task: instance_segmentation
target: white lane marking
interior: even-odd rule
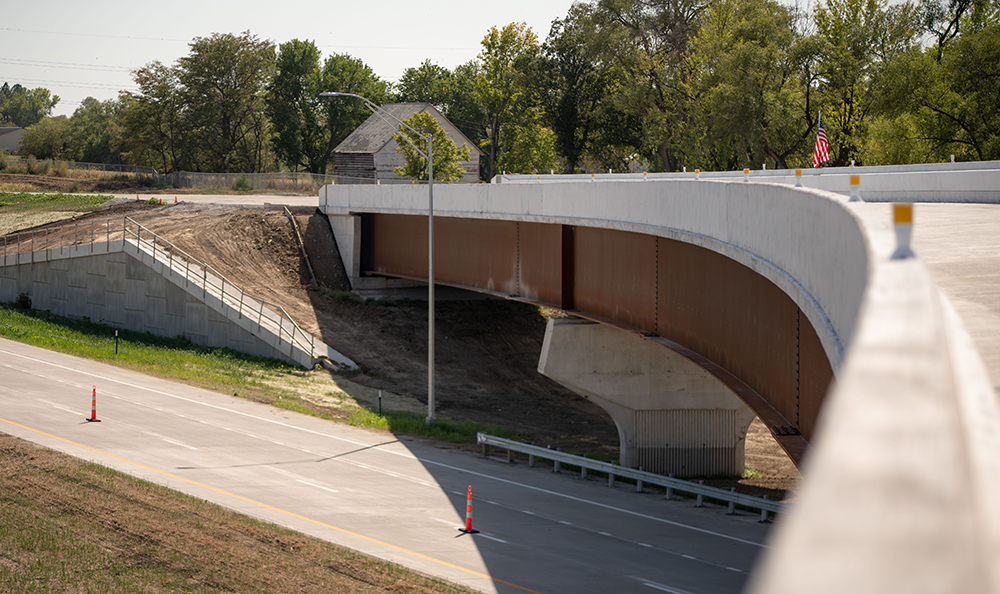
[[[653,548],[653,545],[645,543],[639,542],[637,544],[642,547],[649,548]]]
[[[39,401],[44,402],[57,409],[76,415],[81,414],[81,411],[77,410],[70,409],[48,401],[44,400]]]
[[[484,538],[505,544],[508,544],[508,542],[499,538],[494,537],[480,532],[477,536]]]
[[[530,515],[537,515],[533,512],[525,510],[521,510],[523,514],[524,513]]]
[[[667,592],[673,594],[687,594],[686,592],[651,582],[643,582],[643,585],[662,591]]]
[[[458,526],[460,524],[456,521],[449,521],[434,517],[430,517],[432,520],[454,527]]]
[[[744,573],[743,570],[741,570],[737,568],[729,567],[728,566],[724,568],[726,569],[735,572],[740,573]]]
[[[163,436],[158,436],[162,440],[172,444],[180,446],[188,449],[197,451],[198,448],[183,443]]]
[[[690,592],[674,587],[669,586],[639,577],[631,576],[629,577],[640,582],[645,586],[672,594],[691,594]]]
[[[300,483],[304,484],[320,489],[334,493],[338,493],[340,491],[323,486],[299,479],[295,479]]]
[[[567,521],[559,520],[559,523],[570,526],[574,525],[572,523]]]
[[[757,547],[767,549],[772,548],[767,545],[701,528],[621,508],[542,488],[492,476],[439,462],[418,457],[408,452],[401,452],[380,448],[372,448],[376,451],[417,460],[424,464],[431,464],[458,472],[523,488],[629,515]],[[11,355],[41,364],[92,377],[186,402],[195,404],[268,423],[368,448],[372,445],[279,421],[178,395],[81,370],[72,368],[44,360],[0,349],[0,353]],[[45,377],[44,375],[25,370],[25,372]]]
[[[612,537],[613,535],[609,533],[601,531],[597,531],[598,534],[609,537]]]
[[[697,558],[689,555],[683,554],[681,554],[681,557],[691,560],[698,560]]]

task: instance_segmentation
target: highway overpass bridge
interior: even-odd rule
[[[754,587],[761,591],[1000,591],[1000,416],[997,392],[977,350],[987,350],[992,365],[998,338],[974,328],[975,344],[922,258],[891,259],[897,243],[889,205],[849,201],[852,192],[866,199],[1000,203],[1000,163],[824,171],[798,178],[792,173],[500,177],[492,184],[435,186],[435,276],[436,282],[555,307],[574,317],[550,322],[538,370],[604,406],[620,429],[623,464],[683,473],[742,468],[742,441],[749,419],[758,414],[793,460],[801,462],[808,450],[803,491]],[[414,186],[325,186],[319,204],[330,220],[356,289],[384,288],[427,277],[427,188]],[[998,206],[936,206],[936,217],[950,221],[961,235],[938,239],[936,270],[947,278],[956,267],[941,243],[951,243],[974,273],[950,275],[955,288],[986,296],[985,311],[963,308],[988,327],[1000,319],[1000,301],[994,294],[997,226],[978,226],[981,251],[970,254],[962,247],[963,208],[999,223]],[[923,205],[916,206],[918,239]],[[851,188],[851,175],[860,175],[859,186]]]

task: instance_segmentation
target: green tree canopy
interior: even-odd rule
[[[486,114],[486,138],[488,146],[488,164],[487,179],[495,175],[500,154],[503,150],[501,135],[503,127],[516,122],[524,106],[522,99],[528,90],[522,73],[530,68],[530,63],[537,57],[539,49],[537,37],[525,23],[511,23],[500,29],[493,26],[481,42],[482,49],[479,55],[481,69],[474,83],[477,97]]]
[[[51,114],[52,110],[60,100],[58,96],[51,95],[49,90],[42,88],[27,89],[18,84],[11,86],[6,81],[0,88],[0,125],[3,125],[26,128],[41,121],[45,117]]]
[[[326,172],[328,140],[323,125],[322,104],[319,95],[324,89],[320,64],[320,53],[313,42],[294,39],[280,46],[277,58],[277,70],[274,78],[269,85],[266,100],[267,114],[271,123],[271,141],[274,152],[279,161],[296,170],[303,168],[310,172],[322,174]]]
[[[190,53],[178,60],[178,78],[184,103],[184,114],[191,138],[198,147],[197,166],[209,171],[262,172],[267,160],[267,124],[264,107],[265,90],[273,75],[275,58],[274,44],[268,40],[262,41],[247,31],[239,35],[217,34],[204,38],[195,38],[190,45]]]
[[[427,135],[432,137],[432,143],[434,180],[447,182],[460,180],[465,172],[460,162],[469,159],[470,148],[463,144],[460,150],[433,115],[427,112],[420,112],[402,121],[413,128],[416,132],[400,124],[399,132],[393,135],[397,144],[397,151],[403,152],[406,158],[405,165],[396,168],[395,172],[399,176],[426,182],[429,178],[427,159],[420,155],[417,149],[426,155],[428,151]]]
[[[69,120],[64,117],[52,118],[48,117],[26,128],[20,140],[18,153],[23,156],[31,156],[41,159],[65,159],[70,126]]]

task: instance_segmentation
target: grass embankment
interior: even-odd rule
[[[423,413],[412,410],[417,401],[386,392],[383,413],[378,413],[378,391],[355,384],[346,377],[334,377],[325,370],[304,371],[275,359],[256,357],[221,348],[199,347],[182,338],[167,338],[119,329],[117,355],[114,328],[86,320],[71,320],[24,308],[28,301],[22,301],[21,307],[11,304],[0,305],[0,336],[39,347],[101,362],[219,392],[226,393],[298,412],[349,423],[356,426],[424,436],[454,443],[471,443],[479,431],[510,438],[520,437],[507,430],[470,421],[456,421],[441,417],[434,426],[426,427]]]
[[[392,564],[222,508],[95,464],[85,462],[0,433],[0,590],[25,594],[48,592],[86,592],[94,594],[126,592],[166,593],[267,592],[276,594],[397,592],[418,593],[467,593],[471,590],[418,574]]]
[[[113,196],[88,194],[39,193],[17,192],[0,192],[0,235],[67,218],[78,212],[94,208],[111,199]]]

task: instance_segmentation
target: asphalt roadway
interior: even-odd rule
[[[552,473],[550,467],[515,464],[390,433],[364,430],[0,339],[0,431],[158,483],[217,504],[486,592],[588,593],[653,592],[704,594],[741,591],[771,529],[749,511],[726,517],[724,507],[695,508],[691,500],[664,500],[662,493],[635,493],[633,486],[608,487],[606,481]],[[463,534],[467,487],[473,487],[473,527],[482,533]],[[94,385],[97,390],[98,423],[87,422]]]

